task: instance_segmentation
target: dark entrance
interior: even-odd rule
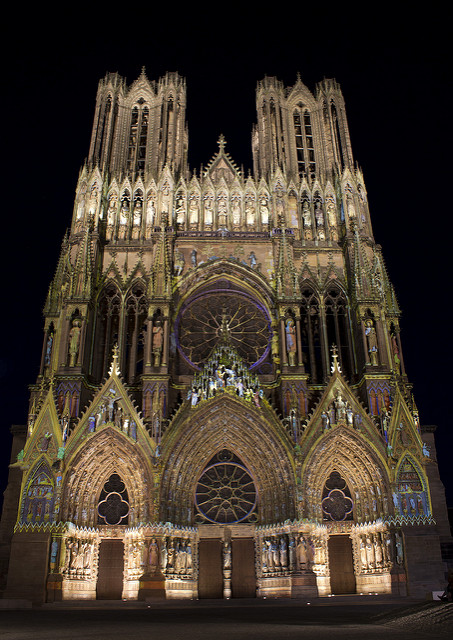
[[[100,542],[98,569],[98,577],[96,590],[97,594],[97,599],[110,600],[118,600],[122,599],[124,563],[124,545],[121,540],[111,539],[107,539]]]
[[[254,540],[251,538],[232,538],[232,598],[252,598],[256,596],[255,556]]]
[[[346,535],[334,535],[329,537],[328,543],[331,591],[334,594],[356,593],[356,586],[353,563],[352,546],[352,540]]]
[[[220,539],[204,539],[199,542],[198,552],[199,554],[199,584],[198,586],[199,598],[209,598],[216,599],[223,598],[223,583],[222,560],[222,543]]]

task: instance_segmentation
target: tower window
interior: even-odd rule
[[[148,133],[149,115],[149,111],[148,107],[140,108],[135,106],[132,110],[129,135],[128,156],[128,162],[127,167],[129,172],[143,172],[145,168],[146,154],[146,148]]]
[[[304,105],[300,104],[293,114],[294,129],[296,148],[296,155],[299,175],[302,176],[308,174],[313,180],[316,172],[316,167],[314,145],[313,134],[310,115],[307,109],[302,110]]]

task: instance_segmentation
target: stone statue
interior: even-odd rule
[[[296,331],[294,321],[291,317],[286,323],[286,345],[288,357],[289,365],[294,367],[296,364],[296,352],[297,348],[296,339]]]
[[[176,248],[174,256],[174,274],[177,276],[183,275],[182,274],[184,270],[185,262],[184,254]]]
[[[300,536],[297,546],[297,564],[299,570],[305,570],[307,565],[307,547],[306,542],[303,536]]]
[[[280,540],[280,565],[283,567],[287,567],[287,560],[288,562],[287,556],[288,554],[286,541],[284,537],[283,536]]]
[[[315,218],[317,227],[323,227],[324,225],[324,215],[321,207],[321,203],[320,202],[316,202],[315,207]]]
[[[152,348],[154,356],[154,366],[156,367],[160,366],[161,355],[162,351],[163,343],[163,329],[162,324],[160,320],[156,320],[156,321],[153,327],[153,333]]]
[[[336,398],[335,403],[337,422],[341,420],[344,420],[346,416],[346,404],[342,397],[340,393],[339,392]]]
[[[72,367],[76,366],[78,352],[79,348],[81,329],[81,321],[77,318],[75,318],[72,323],[72,327],[69,333],[69,366]]]
[[[365,334],[367,338],[368,351],[370,355],[370,360],[372,365],[378,365],[378,357],[377,359],[378,352],[376,331],[372,320],[368,319],[365,323]]]
[[[182,197],[181,196],[178,200],[176,208],[176,223],[179,228],[183,228],[184,227],[185,217],[185,210],[184,201]]]
[[[308,201],[304,200],[302,210],[302,215],[304,228],[308,228],[311,227],[311,216]]]
[[[231,544],[227,542],[224,542],[223,551],[223,570],[227,570],[231,569]]]
[[[261,223],[262,227],[267,227],[269,223],[269,211],[266,198],[262,198],[260,202],[260,207]]]
[[[206,226],[212,226],[213,222],[213,213],[212,202],[211,198],[207,198],[205,201],[204,208],[204,222]]]
[[[53,340],[53,333],[49,333],[46,346],[45,363],[46,366],[50,365],[51,359]]]
[[[361,566],[362,570],[366,570],[368,568],[367,557],[366,547],[364,542],[362,538],[360,544],[360,552]]]
[[[147,199],[146,220],[146,226],[153,226],[154,223],[155,213],[154,203],[151,195],[148,195]]]
[[[190,200],[189,211],[189,223],[192,227],[197,225],[198,223],[198,215],[199,213],[198,202],[196,198],[192,197]]]
[[[151,571],[156,571],[159,565],[159,549],[155,539],[153,538],[149,546],[148,553],[148,564]]]

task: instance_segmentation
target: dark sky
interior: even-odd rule
[[[255,84],[266,75],[275,75],[287,85],[294,84],[298,72],[311,91],[323,77],[336,77],[345,97],[354,158],[364,171],[376,241],[380,243],[403,312],[402,327],[403,354],[423,423],[439,425],[436,436],[442,480],[448,487],[448,503],[453,506],[453,483],[450,469],[452,444],[450,421],[451,405],[449,378],[452,325],[446,286],[451,226],[447,185],[451,172],[451,79],[447,72],[449,50],[441,16],[385,13],[365,16],[348,13],[332,16],[325,11],[313,16],[300,4],[265,16],[260,21],[242,16],[227,20],[221,11],[209,20],[201,6],[197,15],[155,15],[136,4],[112,25],[105,25],[100,16],[66,17],[57,29],[41,11],[34,16],[19,17],[14,47],[8,46],[3,56],[8,62],[3,72],[3,164],[2,231],[3,308],[0,361],[2,469],[6,470],[10,449],[9,425],[26,421],[28,385],[36,380],[42,344],[42,309],[59,254],[61,240],[71,218],[78,172],[88,151],[98,81],[109,71],[117,71],[132,83],[145,65],[149,79],[157,79],[167,71],[177,71],[188,79],[189,162],[193,169],[207,163],[216,151],[219,133],[225,134],[228,151],[237,164],[251,169],[251,132],[255,117]]]

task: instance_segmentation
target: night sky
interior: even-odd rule
[[[384,258],[403,313],[401,322],[403,355],[423,424],[438,424],[436,436],[441,477],[446,486],[449,506],[453,506],[452,451],[450,371],[452,323],[447,282],[451,217],[447,186],[451,171],[451,79],[446,67],[450,57],[441,17],[434,15],[386,16],[308,15],[302,4],[284,19],[275,12],[258,22],[244,18],[226,20],[221,12],[210,21],[191,15],[191,24],[180,16],[145,14],[139,5],[133,5],[123,24],[105,25],[97,15],[67,21],[58,28],[43,25],[50,16],[29,16],[18,30],[14,47],[5,52],[8,64],[2,75],[3,168],[2,201],[2,347],[0,352],[1,400],[1,492],[5,488],[10,446],[9,425],[26,423],[28,384],[35,382],[41,354],[43,319],[41,313],[58,258],[63,234],[70,223],[78,172],[88,153],[98,80],[108,72],[117,72],[132,83],[145,65],[149,80],[156,80],[168,71],[177,71],[187,79],[189,142],[189,164],[194,169],[206,164],[217,150],[217,138],[224,133],[231,158],[247,170],[252,168],[251,132],[255,119],[255,84],[266,75],[276,76],[288,86],[294,84],[298,73],[311,91],[325,77],[339,81],[345,99],[354,159],[363,169],[376,241],[382,245]]]

